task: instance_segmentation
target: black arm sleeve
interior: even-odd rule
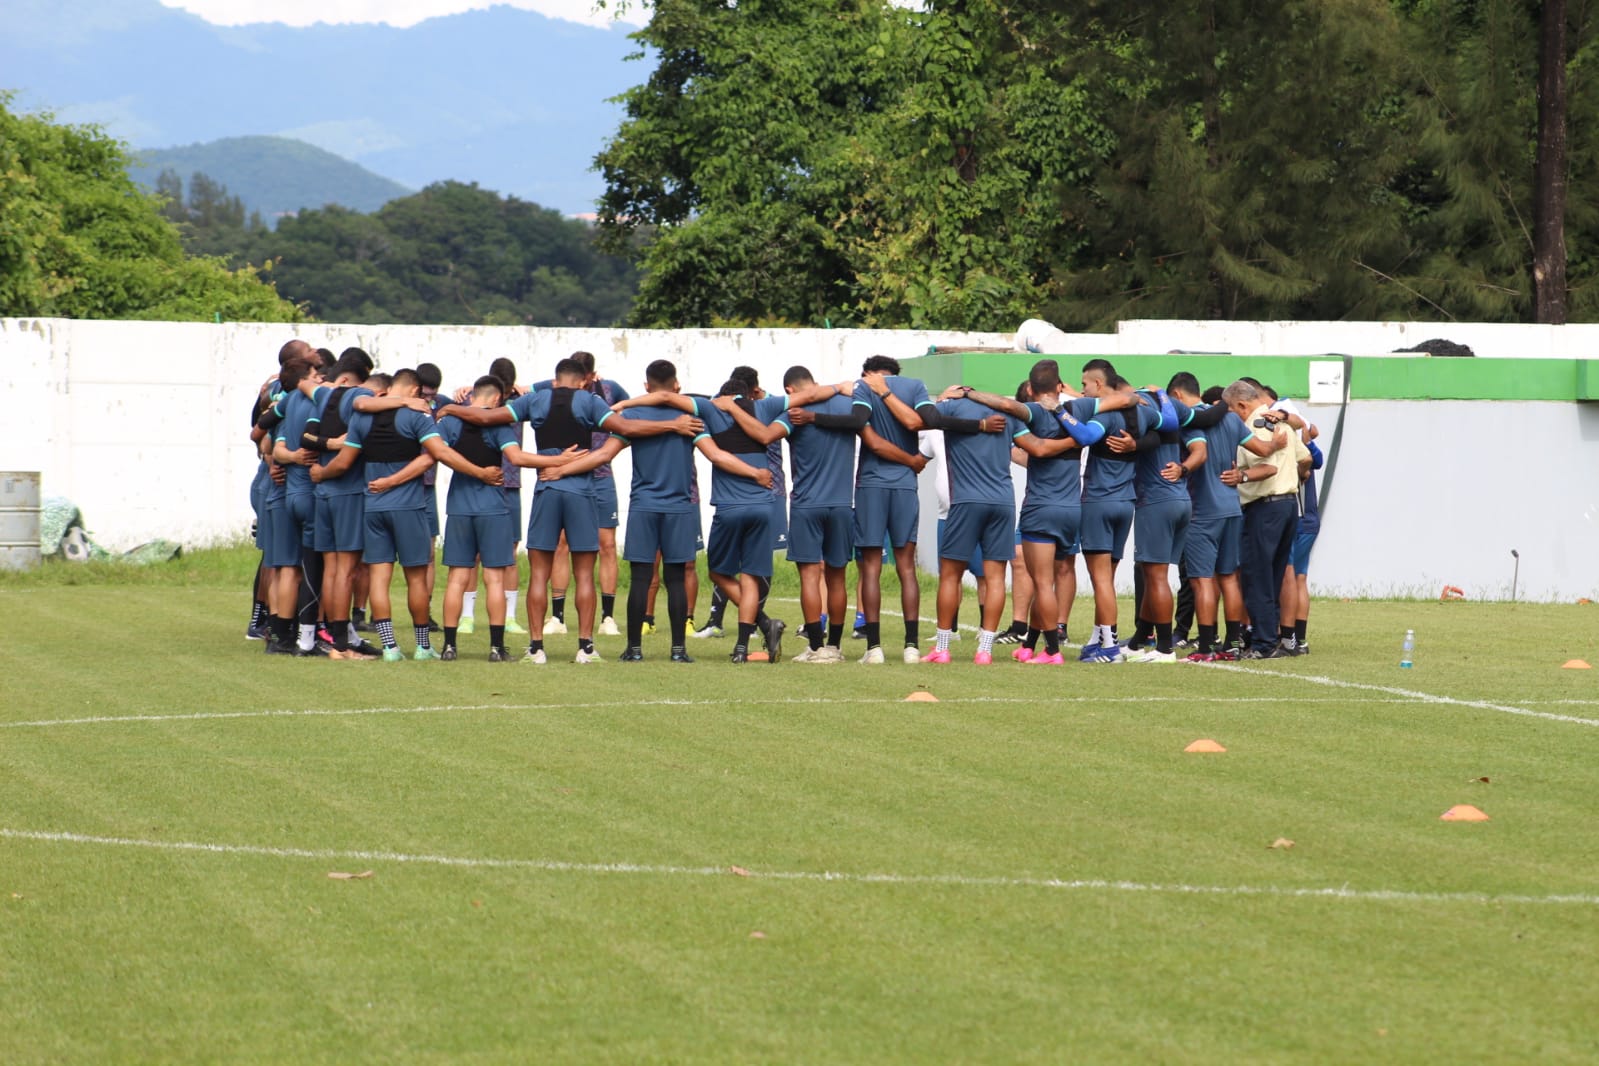
[[[869,420],[871,411],[867,407],[856,405],[848,415],[816,414],[813,420],[815,425],[822,428],[848,431],[856,434]]]
[[[263,430],[269,432],[277,427],[283,420],[281,415],[277,413],[274,406],[269,406],[258,418],[256,425]]]
[[[1192,416],[1183,428],[1202,429],[1208,429],[1220,424],[1226,417],[1229,409],[1224,405],[1219,403],[1203,408],[1190,408]]]
[[[925,405],[917,408],[917,413],[922,418],[925,429],[968,434],[974,434],[982,432],[980,419],[952,418],[942,415],[934,405]]]

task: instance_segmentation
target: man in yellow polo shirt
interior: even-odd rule
[[[1282,574],[1290,561],[1299,513],[1299,490],[1302,464],[1308,469],[1311,457],[1296,435],[1285,432],[1269,419],[1271,400],[1248,381],[1236,381],[1224,391],[1223,402],[1250,427],[1255,438],[1272,443],[1271,452],[1262,457],[1243,445],[1238,448],[1235,467],[1219,475],[1225,484],[1236,485],[1243,511],[1243,533],[1240,571],[1244,603],[1250,615],[1253,635],[1251,647],[1240,657],[1246,659],[1274,659],[1294,654],[1278,641],[1278,595]]]

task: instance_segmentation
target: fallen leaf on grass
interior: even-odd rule
[[[741,877],[748,877],[752,876],[750,871],[739,866],[734,865],[729,867],[730,872]]]
[[[763,931],[755,930],[749,934],[749,938],[754,939],[766,939],[766,935]]]
[[[473,908],[480,908],[483,906],[483,902],[480,900],[471,900],[470,903]]]
[[[1478,783],[1487,784],[1491,783],[1490,778],[1486,776],[1470,779],[1469,783]]]
[[[1286,850],[1293,848],[1295,845],[1295,841],[1284,838],[1276,838],[1268,847],[1269,849]]]
[[[23,894],[14,892],[11,894],[11,898],[17,900],[21,900],[25,898]]]
[[[368,870],[362,872],[356,873],[336,871],[330,872],[327,875],[329,879],[340,880],[358,880],[371,879],[374,875],[374,871]]]

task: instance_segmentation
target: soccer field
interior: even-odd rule
[[[1308,657],[1236,666],[970,666],[970,634],[952,666],[728,665],[729,640],[694,642],[695,666],[667,664],[665,637],[649,638],[643,665],[489,665],[483,620],[455,663],[339,663],[270,658],[243,638],[248,555],[222,552],[111,580],[104,569],[0,580],[5,697],[0,715],[1,1062],[1064,1062],[1591,1062],[1598,1058],[1599,918],[1599,671],[1561,668],[1570,658],[1599,663],[1599,606],[1317,602]],[[1489,822],[1440,821],[1455,804],[1479,806]],[[1397,667],[1405,629],[1417,630],[1416,668]],[[576,636],[551,638],[551,660],[570,660]],[[1184,754],[1196,738],[1220,741],[1226,754]],[[613,661],[623,641],[600,637],[599,651]]]

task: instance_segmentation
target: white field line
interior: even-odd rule
[[[431,714],[436,713],[494,711],[584,710],[641,707],[684,707],[727,706],[727,700],[662,699],[582,703],[515,703],[321,709],[274,709],[228,712],[201,712],[170,714],[108,715],[9,722],[0,722],[0,729],[25,729],[122,723],[150,723],[237,719]],[[782,706],[883,705],[903,702],[895,697],[745,699],[739,706]],[[1028,701],[1068,704],[1158,704],[1186,702],[1186,696],[1097,697],[1044,696],[1028,697]],[[1402,704],[1416,702],[1410,699],[1387,699],[1327,697],[1296,701],[1315,703]],[[1021,702],[1015,697],[942,697],[939,702],[949,704],[988,704]],[[1222,697],[1204,699],[1205,703],[1231,704],[1282,703],[1278,697]]]
[[[255,857],[425,865],[456,868],[525,870],[552,873],[734,879],[874,885],[1064,890],[1212,896],[1298,898],[1388,902],[1599,906],[1599,896],[1586,894],[1527,895],[1468,892],[1424,892],[1390,889],[1357,889],[1346,886],[1302,887],[1243,885],[1204,885],[1100,879],[976,876],[956,874],[913,874],[767,870],[712,866],[686,866],[621,862],[597,863],[536,859],[499,859],[362,850],[292,848],[140,839],[6,828],[0,828],[0,839]]]
[[[1458,706],[1512,715],[1593,727],[1599,727],[1599,719],[1588,718],[1533,710],[1523,707],[1482,701],[1461,699],[1396,687],[1354,682],[1319,675],[1301,674],[1222,663],[1201,664],[1210,669],[1233,671],[1252,676],[1268,676],[1282,679],[1303,681],[1335,688],[1382,693],[1393,696],[1407,697],[1413,701],[1433,704]]]

